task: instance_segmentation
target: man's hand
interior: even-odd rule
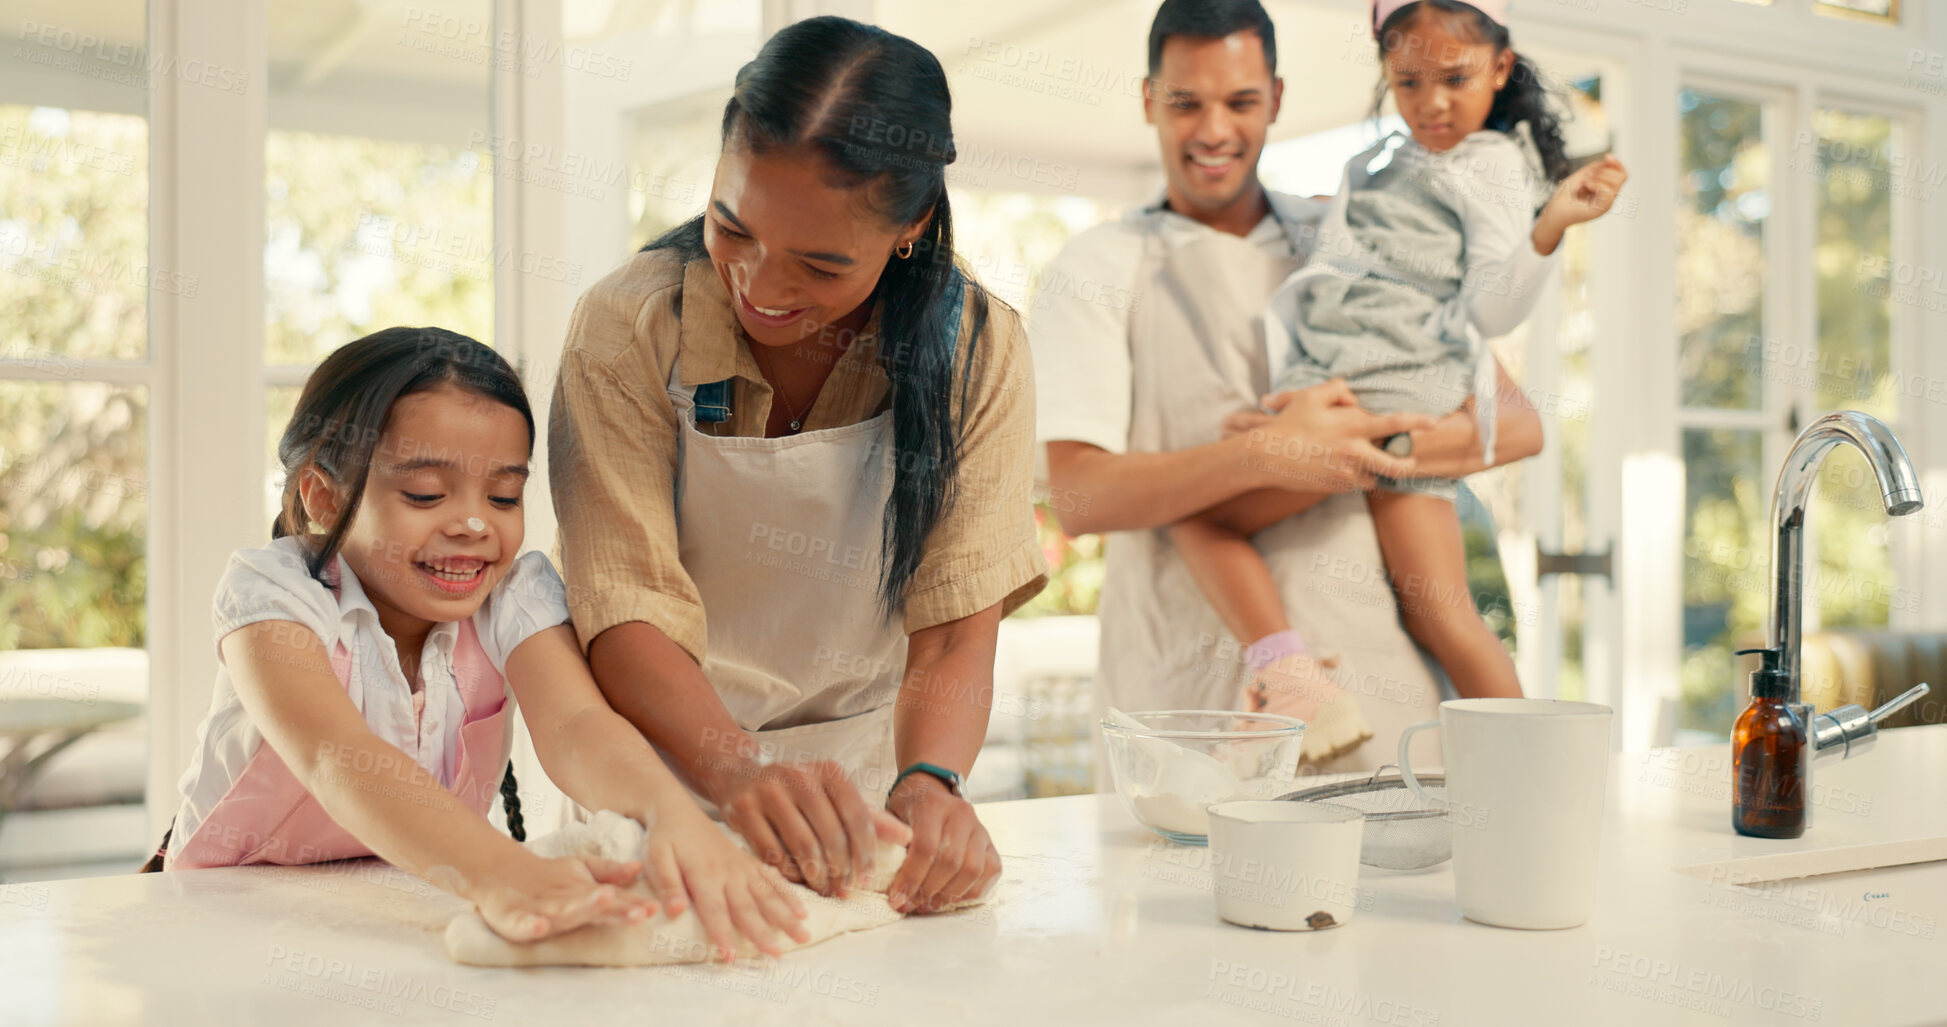
[[[1247,414],[1233,414],[1225,419],[1226,430],[1248,435],[1251,466],[1261,474],[1263,486],[1315,493],[1357,491],[1373,488],[1378,474],[1397,479],[1414,475],[1414,461],[1387,454],[1377,443],[1390,435],[1432,426],[1433,418],[1420,414],[1376,415],[1361,409],[1351,388],[1340,378],[1320,385],[1265,397],[1262,402],[1268,412],[1260,422]]]
[[[1272,420],[1273,415],[1263,408],[1238,410],[1224,416],[1222,423],[1222,437],[1228,438],[1260,428]],[[1265,403],[1276,397],[1265,397]]]

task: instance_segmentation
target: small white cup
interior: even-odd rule
[[[1398,760],[1406,785],[1420,800],[1447,810],[1453,833],[1452,859],[1457,903],[1464,917],[1488,925],[1525,929],[1576,928],[1588,919],[1592,904],[1609,763],[1611,708],[1593,703],[1524,698],[1480,698],[1441,702],[1439,720],[1412,724],[1400,734]],[[1445,799],[1428,795],[1417,780],[1406,750],[1413,733],[1439,728],[1445,757]]]
[[[1275,800],[1233,800],[1208,807],[1211,877],[1217,912],[1222,919],[1241,926],[1275,930],[1320,930],[1349,922],[1355,910],[1364,818],[1358,811],[1333,804]]]

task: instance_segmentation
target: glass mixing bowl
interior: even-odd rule
[[[1101,721],[1111,773],[1126,809],[1142,824],[1174,842],[1207,845],[1207,809],[1212,803],[1244,798],[1276,798],[1288,790],[1295,779],[1305,722],[1291,717],[1218,710],[1137,711]]]

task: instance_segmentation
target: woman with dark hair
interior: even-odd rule
[[[998,621],[1046,583],[1031,512],[1033,394],[1019,319],[956,266],[943,168],[955,158],[947,81],[938,60],[910,40],[850,20],[821,16],[782,29],[739,74],[722,122],[723,150],[705,212],[652,243],[582,297],[569,331],[549,427],[551,478],[572,615],[604,695],[764,859],[824,894],[845,894],[871,867],[877,836],[912,840],[888,894],[900,911],[936,909],[982,893],[999,873],[999,855],[958,787],[985,738]]]

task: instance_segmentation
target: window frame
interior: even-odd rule
[[[1816,138],[1815,115],[1822,108],[1886,117],[1898,124],[1904,155],[1938,166],[1938,130],[1928,131],[1942,104],[1856,72],[1836,68],[1805,53],[1782,53],[1769,60],[1757,60],[1681,45],[1670,111],[1672,133],[1676,125],[1674,97],[1684,88],[1766,104],[1762,127],[1768,149],[1771,207],[1765,231],[1766,276],[1763,339],[1794,352],[1818,352],[1818,278],[1814,264],[1820,191],[1805,170],[1790,167],[1797,139]],[[1794,439],[1786,420],[1793,415],[1800,430],[1821,411],[1814,386],[1766,379],[1762,403],[1754,412],[1675,406],[1674,460],[1682,467],[1682,431],[1689,428],[1742,428],[1763,432],[1762,523],[1768,523],[1772,478]],[[1907,517],[1889,523],[1891,586],[1920,594],[1917,610],[1895,605],[1889,612],[1889,630],[1911,630],[1947,623],[1947,604],[1930,589],[1928,562],[1947,558],[1946,532],[1925,533],[1923,517]],[[1937,379],[1941,369],[1919,343],[1929,316],[1892,302],[1888,365]],[[1894,191],[1890,256],[1894,261],[1927,268],[1924,240],[1941,215],[1920,210],[1914,197]],[[1919,470],[1927,466],[1921,456],[1940,453],[1942,412],[1903,396],[1889,425],[1906,442]],[[1819,602],[1815,589],[1804,595],[1806,631],[1819,625]],[[1750,563],[1767,583],[1771,580],[1766,542]],[[1816,537],[1807,532],[1807,568],[1817,566]],[[1675,496],[1677,539],[1683,539],[1682,491]],[[1942,483],[1934,471],[1928,495],[1938,494]],[[1682,574],[1679,569],[1670,596],[1681,596]],[[1673,637],[1672,650],[1681,660],[1681,631]],[[1672,134],[1672,174],[1678,159]]]

